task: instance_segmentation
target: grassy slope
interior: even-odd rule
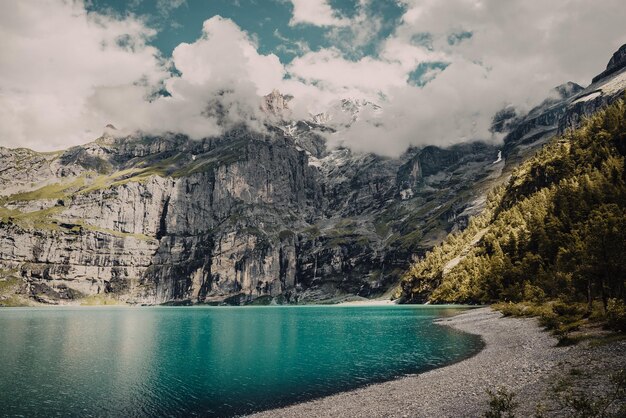
[[[602,300],[605,310],[611,302],[614,308],[622,311],[625,298],[626,255],[626,107],[621,100],[587,120],[581,127],[554,139],[515,171],[507,185],[493,190],[489,197],[486,210],[472,221],[465,231],[451,235],[424,258],[414,263],[402,281],[402,296],[413,302],[435,302],[490,303],[503,301],[541,304],[551,300],[560,300],[572,306],[578,302],[587,309],[579,309],[587,316],[591,315],[593,300]]]

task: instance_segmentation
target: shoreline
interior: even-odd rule
[[[263,411],[249,415],[258,418],[281,417],[325,417],[329,416],[358,417],[481,417],[489,408],[487,391],[502,388],[514,393],[519,406],[515,411],[516,416],[534,416],[539,410],[546,416],[571,416],[571,412],[564,408],[559,399],[551,394],[557,383],[569,382],[568,376],[589,374],[589,379],[570,379],[572,391],[578,387],[602,393],[610,390],[609,374],[618,370],[626,353],[626,339],[598,347],[583,343],[567,347],[557,347],[557,339],[541,328],[535,318],[504,317],[487,306],[467,311],[452,317],[434,320],[437,324],[480,336],[485,344],[483,349],[469,358],[416,375],[410,375],[348,391],[280,408]]]
[[[42,303],[27,305],[10,306],[0,305],[0,310],[5,309],[44,308],[48,309],[61,308],[133,308],[170,307],[182,307],[186,308],[209,307],[229,308],[264,307],[347,307],[389,306],[408,306],[431,307],[436,308],[453,306],[471,309],[477,309],[485,306],[483,305],[450,304],[407,304],[397,303],[397,300],[377,299],[371,299],[369,300],[354,300],[335,303],[313,303],[291,304],[278,304],[258,305],[252,304],[236,305],[200,303],[194,304],[142,304],[138,303],[134,304],[121,302],[119,303],[94,304],[77,302],[73,303],[46,304]]]

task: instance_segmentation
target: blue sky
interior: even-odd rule
[[[611,54],[626,42],[626,3],[622,0],[552,0],[545,2],[522,0],[56,0],[0,1],[0,146],[24,146],[47,151],[84,143],[99,137],[107,124],[114,124],[122,134],[137,132],[154,135],[176,132],[196,138],[218,135],[235,123],[262,130],[266,115],[259,110],[262,97],[275,89],[294,97],[283,119],[300,121],[322,112],[334,113],[341,99],[368,100],[380,106],[377,111],[365,111],[356,123],[327,138],[330,146],[341,145],[356,151],[399,156],[408,146],[447,145],[475,139],[499,141],[489,130],[493,114],[511,104],[522,112],[543,101],[554,87],[570,80],[585,85],[604,68]],[[210,109],[218,104],[226,116],[217,118]]]
[[[202,23],[207,19],[216,15],[231,19],[244,30],[253,36],[258,42],[259,52],[264,54],[275,53],[283,63],[289,63],[294,57],[304,53],[296,46],[304,44],[314,51],[334,46],[343,50],[350,59],[357,59],[365,55],[376,56],[378,44],[392,33],[401,19],[405,6],[394,0],[377,0],[366,7],[368,15],[380,19],[382,25],[365,45],[360,45],[356,50],[345,48],[342,42],[336,42],[328,36],[329,28],[306,24],[290,25],[294,5],[285,0],[188,0],[184,1],[122,0],[91,0],[88,9],[99,13],[112,13],[122,16],[133,14],[145,19],[148,25],[155,28],[159,31],[151,41],[165,56],[170,56],[175,47],[182,42],[194,42],[201,34]],[[358,14],[361,8],[357,0],[333,0],[328,2],[338,15],[351,18]]]

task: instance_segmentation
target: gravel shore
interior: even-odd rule
[[[440,324],[481,336],[486,344],[484,349],[471,358],[442,368],[381,383],[278,409],[256,413],[255,417],[480,417],[488,408],[488,391],[504,388],[515,393],[515,399],[520,405],[515,411],[517,417],[534,416],[538,409],[545,416],[571,416],[571,411],[567,410],[553,390],[557,386],[571,390],[581,388],[586,391],[605,392],[609,390],[609,374],[622,367],[626,354],[626,341],[622,340],[610,344],[594,347],[584,343],[568,347],[556,347],[557,340],[539,327],[535,319],[503,317],[489,308],[478,308],[454,317],[438,320]]]

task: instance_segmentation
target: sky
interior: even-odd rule
[[[240,122],[262,132],[266,115],[259,110],[260,98],[275,89],[292,96],[288,118],[305,119],[332,108],[343,98],[366,100],[380,105],[380,110],[365,109],[356,123],[328,138],[331,145],[396,157],[410,146],[447,145],[470,140],[499,141],[489,130],[493,114],[510,104],[523,111],[544,100],[553,87],[570,80],[586,86],[604,68],[612,53],[626,42],[626,3],[622,0],[507,0],[94,0],[0,0],[0,146],[51,151],[85,143],[100,137],[106,124],[117,126],[120,135],[140,131],[153,136],[175,131],[197,139],[221,133]]]

